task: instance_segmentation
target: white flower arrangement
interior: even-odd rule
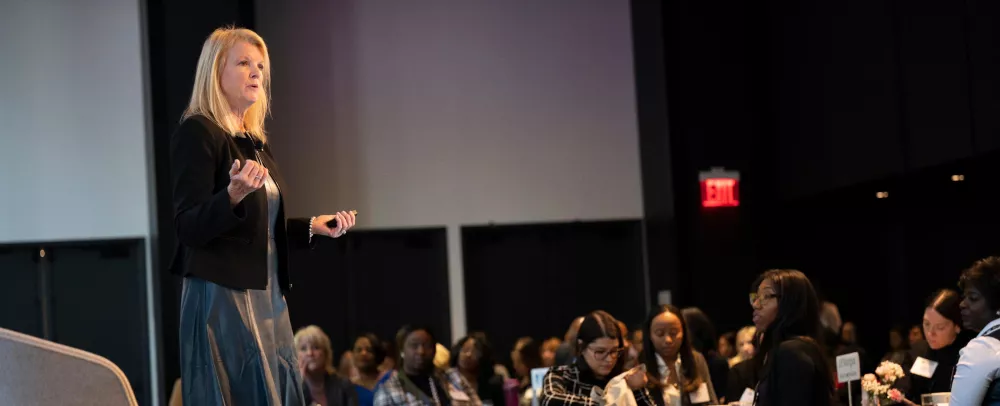
[[[875,374],[867,374],[863,376],[861,382],[862,390],[868,393],[870,399],[877,401],[879,405],[890,405],[902,401],[904,397],[900,390],[890,388],[897,380],[905,376],[901,366],[893,362],[885,361],[876,369]]]

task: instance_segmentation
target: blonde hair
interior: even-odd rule
[[[747,326],[740,329],[736,336],[737,355],[729,359],[730,368],[739,363],[752,358],[752,356],[748,357],[743,352],[741,342],[753,342],[757,331],[755,326]]]
[[[317,326],[310,325],[297,331],[294,336],[294,344],[297,351],[301,345],[308,344],[313,344],[324,351],[325,364],[325,368],[328,374],[334,374],[336,370],[333,365],[333,353],[329,337]]]
[[[216,29],[205,41],[197,64],[195,79],[189,104],[183,115],[182,120],[197,115],[205,116],[231,134],[243,133],[243,128],[257,138],[267,141],[264,126],[265,118],[269,114],[270,100],[270,62],[266,45],[261,37],[253,31],[245,28],[225,27]],[[232,113],[221,86],[221,77],[228,51],[242,41],[258,48],[264,59],[261,86],[263,96],[247,109],[242,124]]]
[[[433,361],[433,363],[438,370],[444,371],[448,369],[450,364],[451,358],[450,352],[447,347],[437,342],[436,347],[436,352]]]
[[[757,331],[755,326],[747,326],[740,329],[737,334],[737,343],[744,341],[752,341]]]

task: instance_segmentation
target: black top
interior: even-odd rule
[[[505,405],[506,401],[503,386],[503,377],[499,375],[495,375],[489,379],[486,385],[480,384],[477,389],[477,393],[483,403],[490,402],[496,406],[501,406]]]
[[[327,406],[358,406],[358,396],[353,384],[348,380],[340,377],[334,374],[327,374],[324,381],[324,391],[326,395]],[[307,385],[303,383],[304,400],[306,405],[312,405],[314,400],[310,391]]]
[[[817,343],[799,338],[795,338],[784,341],[767,355],[767,362],[761,373],[762,377],[757,386],[757,406],[799,406],[803,405],[820,406],[828,406],[832,404],[833,381],[830,370],[823,352]]]
[[[270,144],[264,144],[262,151],[255,151],[254,144],[250,139],[233,137],[205,116],[194,116],[184,121],[173,135],[171,141],[170,162],[173,197],[174,223],[178,244],[170,268],[171,272],[183,276],[195,276],[213,283],[236,289],[265,289],[267,285],[268,225],[268,211],[266,191],[262,188],[250,194],[234,207],[230,206],[227,188],[230,181],[229,170],[237,158],[243,163],[248,159],[261,161],[281,191],[286,185],[270,152]],[[285,291],[290,289],[287,260],[289,247],[310,247],[308,219],[285,219],[283,198],[274,232],[277,249],[279,286]]]
[[[757,381],[754,369],[754,363],[752,359],[749,359],[736,364],[729,371],[725,394],[727,402],[738,402],[747,388],[753,390]]]
[[[728,389],[729,368],[730,369],[727,359],[723,357],[713,350],[703,354],[706,361],[713,386],[718,393],[725,393],[721,391]]]
[[[937,350],[932,350],[926,342],[917,343],[911,351],[912,359],[920,357],[939,363],[930,378],[923,377],[910,372],[912,364],[902,366],[906,375],[899,385],[910,400],[919,404],[922,394],[946,392],[950,392],[954,371],[959,359],[959,353],[973,337],[969,334],[963,331],[952,344]]]

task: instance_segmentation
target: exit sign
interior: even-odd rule
[[[729,207],[739,207],[739,171],[727,171],[721,168],[713,168],[709,171],[703,171],[699,173],[699,179],[701,187],[701,193],[702,207],[706,208]]]

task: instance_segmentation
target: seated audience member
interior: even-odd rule
[[[495,373],[494,365],[495,365],[492,347],[484,334],[477,333],[458,340],[452,350],[452,367],[448,372],[451,381],[459,381],[459,377],[464,379],[479,396],[485,406],[505,406],[503,387],[503,378]]]
[[[548,367],[555,366],[556,353],[563,341],[556,337],[552,337],[542,343],[542,356],[543,366]]]
[[[436,347],[436,352],[433,361],[433,363],[438,372],[443,374],[450,368],[451,358],[451,353],[449,349],[443,345],[437,342]]]
[[[579,327],[584,318],[583,317],[579,317],[573,320],[564,337],[564,340],[557,350],[555,356],[555,366],[568,365],[573,363],[576,352],[576,344]]]
[[[352,358],[358,373],[358,377],[352,380],[358,395],[358,406],[373,406],[375,393],[380,385],[391,375],[383,373],[379,370],[386,357],[381,341],[374,334],[364,334],[357,338],[352,349]]]
[[[530,405],[536,395],[532,389],[531,380],[531,370],[537,368],[541,368],[542,364],[540,346],[536,341],[528,337],[523,337],[517,341],[511,354],[512,362],[516,376],[520,384],[518,392],[519,398],[519,404],[523,406]]]
[[[705,313],[698,308],[690,307],[682,310],[682,316],[685,320],[685,324],[689,335],[688,340],[696,351],[703,355],[708,365],[713,387],[722,389],[727,387],[729,368],[728,360],[720,355],[716,350],[717,339],[714,325]]]
[[[644,335],[643,330],[641,325],[633,329],[632,333],[629,337],[629,341],[631,342],[633,350],[639,353],[643,352],[644,346]]]
[[[736,355],[728,360],[731,367],[746,360],[752,359],[756,351],[755,342],[757,329],[753,326],[748,326],[740,329],[736,335]]]
[[[908,341],[911,347],[915,346],[920,342],[924,341],[923,330],[922,332],[922,327],[918,325],[913,325],[909,330],[908,337]]]
[[[307,405],[338,406],[358,406],[358,398],[353,386],[346,378],[337,375],[333,365],[333,352],[329,338],[318,326],[308,326],[298,331],[294,336],[294,344],[297,351],[298,365],[303,381],[303,390],[304,400]]]
[[[947,288],[934,293],[929,299],[925,308],[923,320],[923,327],[926,344],[921,343],[911,351],[915,360],[910,364],[902,365],[907,374],[897,385],[904,393],[912,405],[919,405],[923,394],[950,392],[953,374],[959,358],[959,351],[972,339],[971,334],[962,332],[960,303],[961,299],[958,293]]]
[[[857,336],[857,330],[856,325],[852,322],[848,321],[843,324],[841,331],[841,342],[845,345],[855,345],[858,343]]]
[[[896,326],[890,327],[889,336],[889,342],[890,350],[881,360],[892,362],[902,366],[911,365],[913,361],[911,354],[911,346],[906,336],[907,330],[902,326]]]
[[[418,406],[454,406],[483,405],[478,396],[464,379],[459,376],[454,380],[438,372],[434,364],[434,360],[438,343],[428,328],[415,326],[406,326],[397,333],[397,345],[403,352],[401,369],[392,375],[377,389],[374,400],[374,406]]]
[[[338,366],[337,373],[342,377],[349,379],[353,379],[357,377],[357,370],[354,365],[353,360],[353,356],[352,351],[348,350],[341,355]]]
[[[719,336],[717,347],[717,351],[719,355],[727,359],[733,358],[736,354],[736,347],[735,343],[736,339],[736,332],[728,332]]]
[[[183,406],[181,387],[182,378],[177,378],[174,384],[171,395],[168,401],[168,406]]]
[[[963,291],[963,299],[960,304],[964,328],[979,334],[961,350],[951,389],[950,406],[978,406],[982,405],[995,406],[1000,405],[1000,340],[1000,263],[1000,257],[989,257],[976,262],[962,274],[959,285]]]
[[[395,340],[382,340],[382,345],[385,358],[379,368],[380,373],[384,375],[388,375],[396,370],[399,363],[399,356],[400,352],[394,341]]]
[[[692,327],[689,323],[702,317],[686,308],[686,317],[682,316],[682,312],[672,305],[659,306],[652,312],[644,325],[645,348],[649,350],[644,353],[643,362],[649,377],[647,387],[656,405],[714,405],[719,403],[714,387],[709,366],[705,358],[693,345],[694,340],[703,340],[703,344],[708,345],[708,341],[715,342],[714,338],[706,334],[699,338],[690,333]],[[707,317],[697,322],[702,323],[707,322]]]
[[[637,352],[635,358],[630,355],[634,353],[631,350],[631,341],[627,339],[630,335],[627,325],[623,321],[618,321],[618,326],[622,333],[622,337],[625,337],[624,342],[625,350],[622,354],[624,361],[623,367],[627,370],[632,368],[638,365],[639,361]]]
[[[602,406],[604,402],[603,398],[595,395],[604,392],[612,378],[624,373],[622,352],[625,351],[625,339],[617,322],[611,315],[602,311],[596,311],[584,317],[576,337],[576,356],[573,364],[554,367],[545,375],[538,405],[547,406]],[[656,406],[646,387],[647,375],[642,373],[632,373],[625,381],[637,404],[643,406]]]
[[[627,350],[627,360],[635,360],[636,365],[642,363],[641,358],[644,346],[643,340],[644,338],[643,331],[643,327],[640,325],[631,331],[631,334],[627,337],[629,342],[631,343]],[[633,365],[630,361],[628,364]]]
[[[737,334],[738,354],[729,360],[731,364],[725,394],[725,398],[728,402],[732,402],[740,400],[747,389],[753,390],[758,378],[753,360],[756,350],[755,342],[756,338],[756,327],[752,326],[748,326],[739,330]]]
[[[852,322],[843,322],[837,306],[831,302],[823,302],[821,309],[820,321],[823,333],[820,337],[828,364],[834,367],[837,356],[858,352],[862,371],[874,371],[875,367],[869,358],[866,351],[856,343],[856,328]],[[861,389],[860,381],[853,381],[848,384],[838,386],[837,399],[843,404],[847,404],[851,397],[849,392],[860,393]],[[846,335],[851,341],[845,341],[844,326],[847,330]],[[855,404],[859,404],[860,399],[854,397]]]

